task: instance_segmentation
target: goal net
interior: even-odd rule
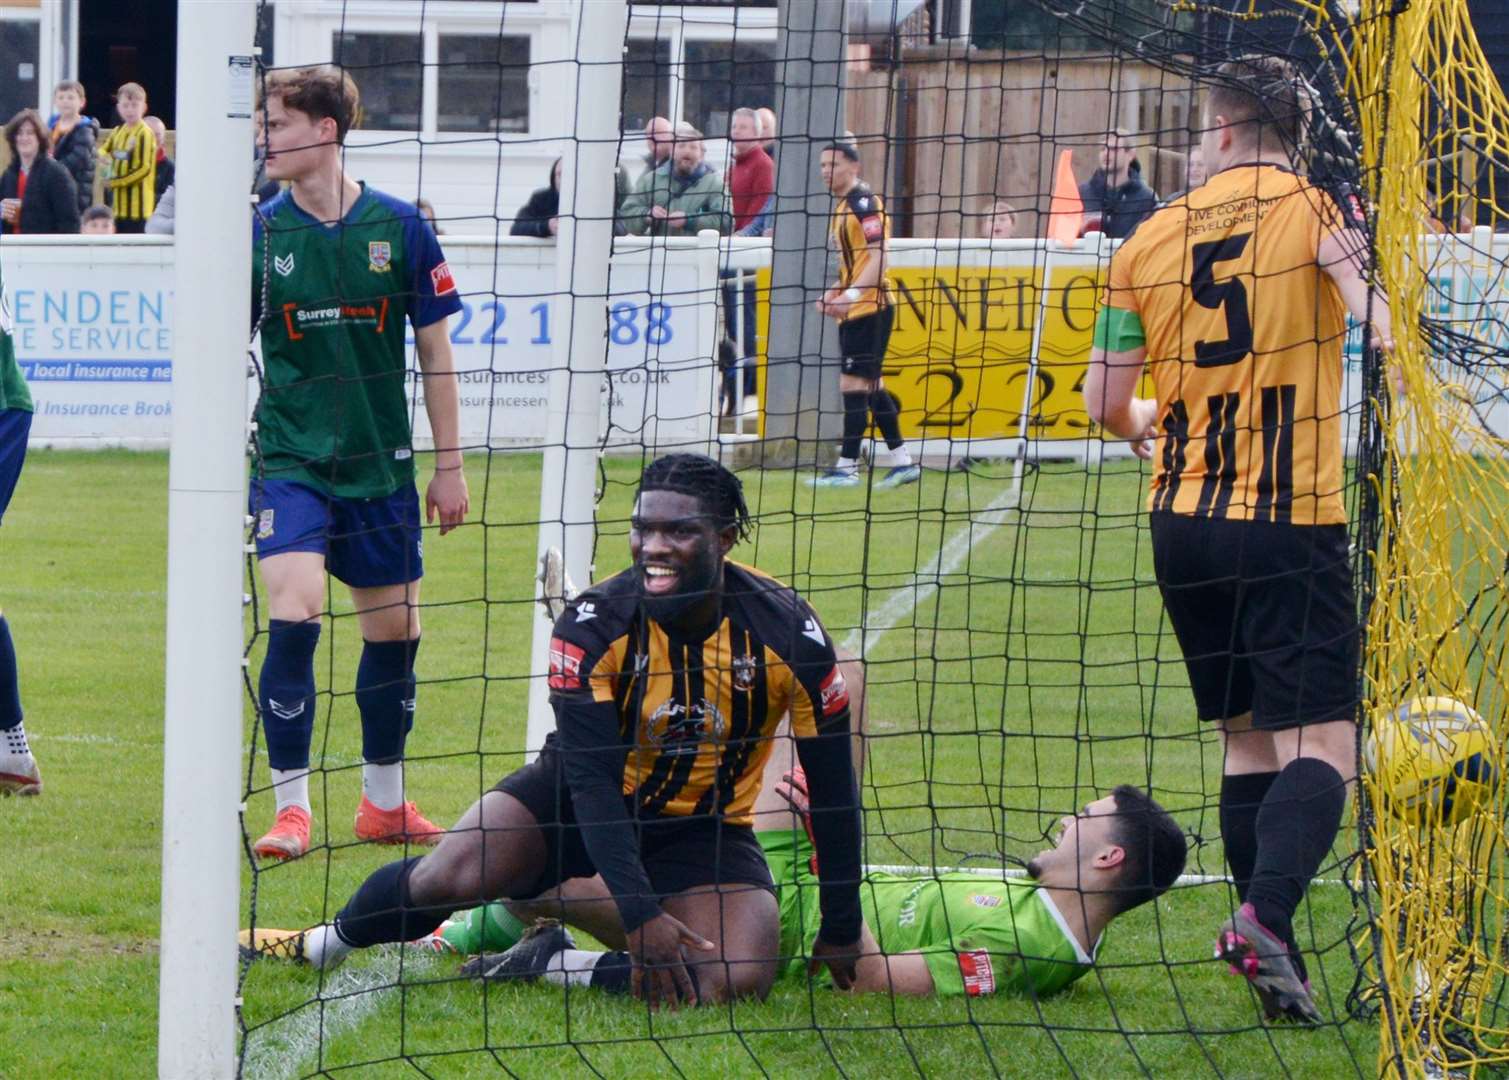
[[[867,750],[861,783],[866,871],[915,881],[1016,879],[1057,836],[1060,819],[1125,783],[1145,789],[1174,815],[1190,845],[1176,888],[1114,920],[1085,975],[1055,995],[1005,989],[1022,957],[999,951],[953,995],[836,994],[823,978],[782,977],[765,1000],[667,1012],[578,987],[478,983],[435,944],[364,949],[333,971],[248,959],[241,970],[240,1061],[245,1075],[637,1075],[945,1074],[1212,1075],[1399,1073],[1504,1061],[1503,750],[1504,325],[1506,104],[1460,2],[1163,4],[1150,0],[989,2],[905,4],[630,4],[625,22],[565,0],[463,4],[263,4],[263,79],[306,64],[335,63],[360,89],[364,113],[341,150],[346,172],[432,216],[461,307],[448,320],[470,512],[455,531],[427,530],[403,797],[443,828],[537,750],[550,726],[539,556],[554,547],[579,586],[627,568],[631,505],[643,466],[671,450],[711,454],[736,469],[756,526],[732,557],[788,582],[812,603],[836,645],[863,660]],[[1285,57],[1306,73],[1314,109],[1294,166],[1363,214],[1369,271],[1390,297],[1402,394],[1354,326],[1344,349],[1345,494],[1365,629],[1361,758],[1375,766],[1294,922],[1323,1024],[1311,1033],[1263,1023],[1254,995],[1210,956],[1213,938],[1235,905],[1217,820],[1223,750],[1211,725],[1198,723],[1179,646],[1164,616],[1146,524],[1149,468],[1089,420],[1081,393],[1110,260],[1142,204],[1094,192],[1138,176],[1152,206],[1197,183],[1201,93],[1216,65],[1250,51]],[[361,842],[350,824],[363,793],[364,621],[344,584],[327,582],[315,661],[308,853],[286,861],[251,854],[277,809],[258,683],[275,618],[263,571],[248,554],[244,927],[326,924],[372,871],[424,847]],[[818,167],[835,142],[886,207],[894,326],[881,368],[903,446],[866,421],[857,486],[813,486],[841,444],[838,330],[812,303],[837,280],[843,255]],[[1469,709],[1478,764],[1383,772],[1372,720],[1432,697]],[[436,377],[426,377],[411,339],[405,380],[421,505],[435,465]],[[748,181],[750,142],[769,142],[771,199]],[[370,298],[366,281],[314,300],[355,307]],[[645,174],[660,168],[673,195],[661,214]],[[253,287],[280,276],[269,255]],[[333,233],[375,243],[344,222]]]

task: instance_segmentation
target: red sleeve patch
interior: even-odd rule
[[[585,689],[586,684],[581,672],[581,664],[585,657],[585,650],[558,637],[553,637],[549,647],[549,666],[548,685],[551,690],[564,691]]]
[[[820,708],[824,718],[831,718],[849,707],[849,696],[846,684],[839,667],[835,664],[829,674],[820,685]]]
[[[984,950],[958,953],[958,960],[966,992],[970,997],[995,993],[996,983],[990,954]]]
[[[861,219],[862,231],[867,241],[874,241],[882,237],[884,232],[884,222],[879,214],[873,214]]]
[[[445,295],[456,291],[456,287],[447,262],[443,261],[429,271],[434,291],[436,296]]]

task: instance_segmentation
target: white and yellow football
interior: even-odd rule
[[[1382,809],[1414,824],[1431,826],[1454,825],[1493,805],[1499,776],[1498,743],[1490,726],[1468,705],[1446,696],[1415,698],[1392,710],[1376,712],[1363,746],[1363,764],[1381,798]]]

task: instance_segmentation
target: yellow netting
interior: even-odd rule
[[[1509,608],[1505,577],[1509,546],[1509,408],[1505,402],[1508,238],[1493,231],[1509,226],[1509,196],[1498,168],[1509,159],[1509,104],[1481,52],[1463,0],[1367,0],[1351,40],[1348,94],[1357,105],[1365,183],[1376,204],[1378,271],[1391,296],[1406,399],[1387,410],[1374,401],[1387,449],[1370,464],[1381,519],[1365,658],[1369,714],[1377,717],[1430,694],[1453,698],[1475,709],[1490,733],[1482,762],[1503,777],[1509,676],[1504,657]],[[1369,866],[1374,879],[1373,976],[1383,992],[1382,1072],[1418,1075],[1430,1067],[1509,1063],[1509,1009],[1505,1009],[1505,824],[1503,784],[1488,787],[1486,804],[1404,814],[1398,798],[1401,777],[1377,772],[1366,777],[1373,814]]]

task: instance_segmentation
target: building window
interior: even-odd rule
[[[20,109],[36,108],[41,104],[45,111],[50,105],[50,87],[47,102],[42,101],[39,87],[40,23],[37,19],[0,19],[0,56],[6,58],[0,64],[0,122],[8,121]]]
[[[624,59],[621,120],[622,130],[626,132],[642,131],[652,116],[670,116],[670,42],[663,40],[629,39]]]
[[[529,129],[529,67],[532,55],[529,36],[486,35],[439,35],[438,103],[438,130],[444,132],[484,132],[527,133]]]
[[[740,107],[775,107],[776,44],[762,42],[690,41],[685,44],[685,56],[683,117],[710,137],[726,136],[732,109]]]
[[[362,116],[359,126],[367,129],[395,131],[419,131],[421,127],[422,81],[422,36],[417,34],[355,33],[336,32],[333,37],[332,60],[350,74],[360,91]]]

